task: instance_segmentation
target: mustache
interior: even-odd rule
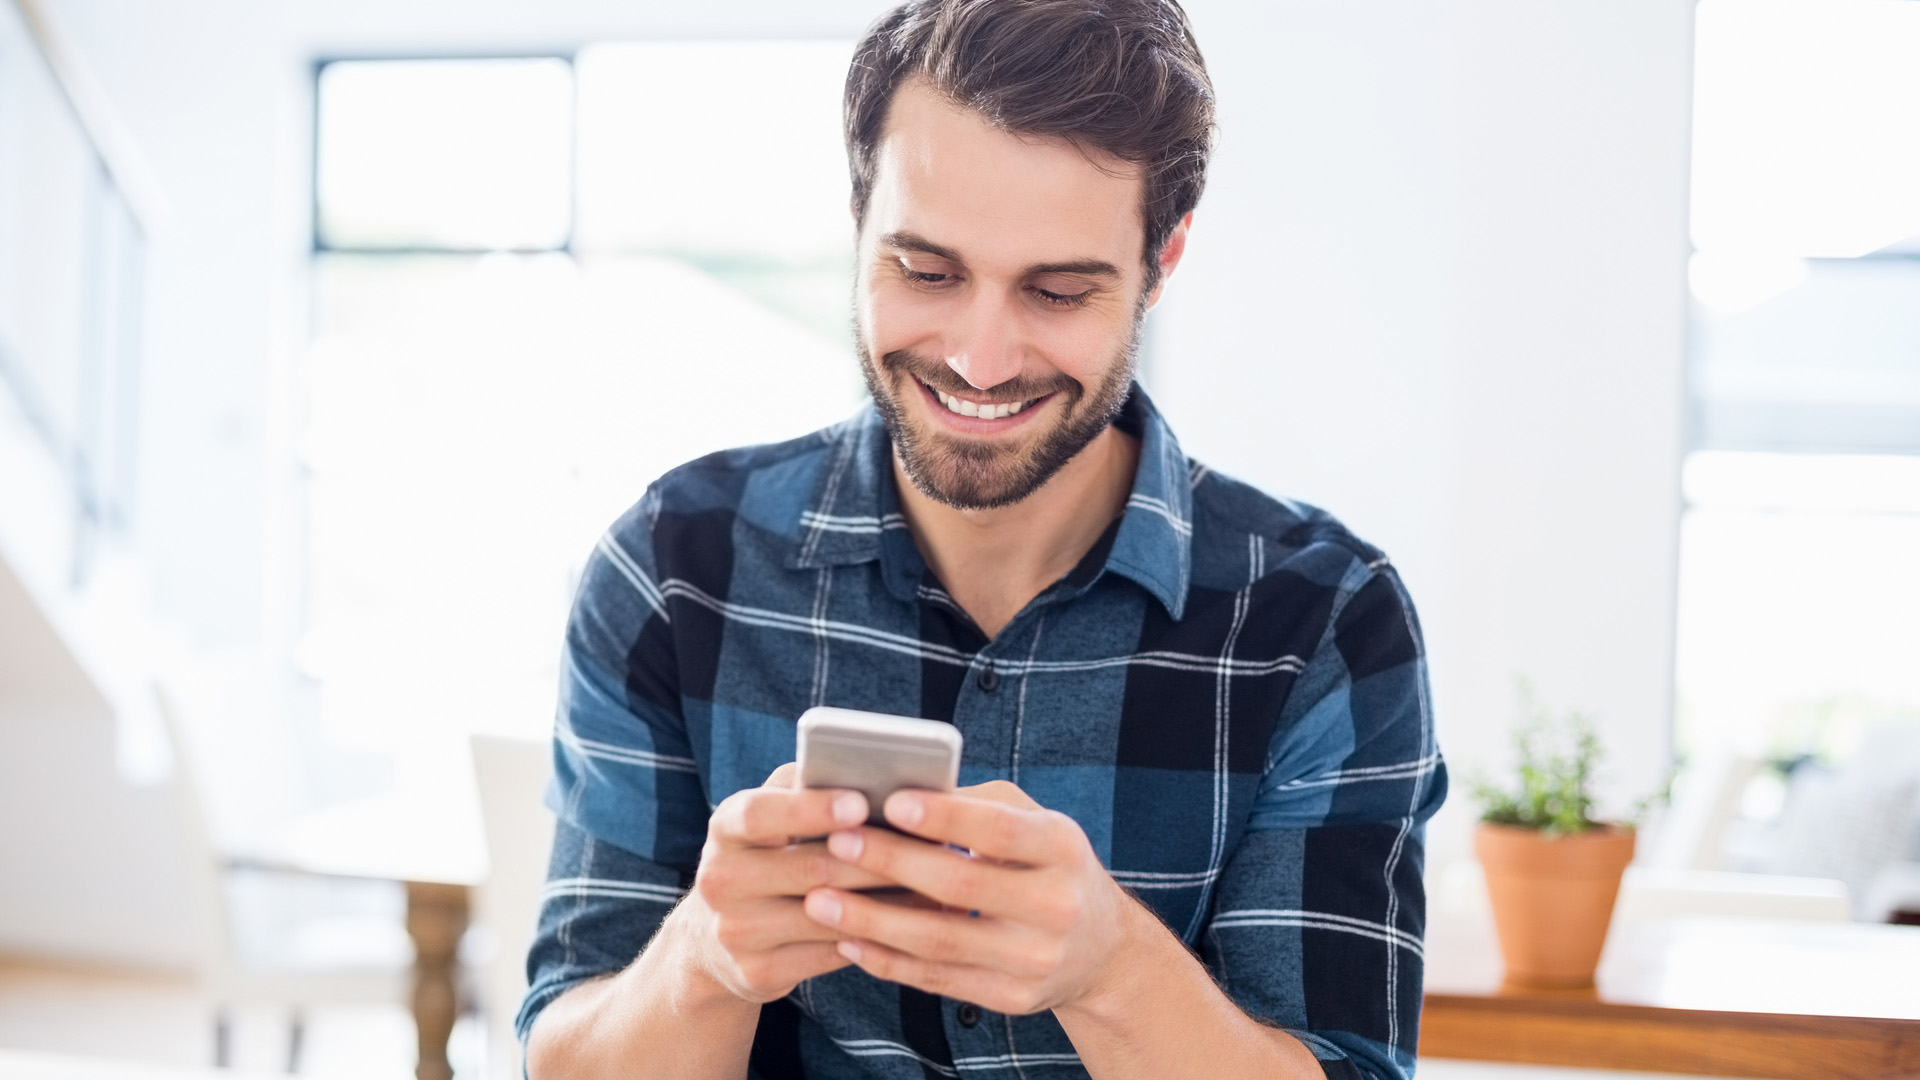
[[[945,363],[903,349],[887,353],[880,357],[880,365],[889,372],[897,374],[903,372],[941,392],[988,404],[1001,404],[1028,401],[1054,393],[1064,393],[1077,398],[1080,385],[1062,374],[1047,378],[1034,378],[1022,375],[983,390],[966,382]]]

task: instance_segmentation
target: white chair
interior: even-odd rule
[[[485,926],[491,947],[482,967],[482,1007],[486,1016],[488,1073],[490,1080],[517,1080],[522,1076],[521,1054],[512,1023],[528,987],[524,963],[535,929],[555,824],[553,816],[541,801],[552,770],[549,742],[475,734],[472,738],[472,758],[485,832],[490,871],[475,896],[476,918]]]
[[[1697,916],[1789,919],[1843,922],[1851,919],[1852,903],[1848,888],[1836,879],[1769,874],[1632,866],[1627,870],[1616,906],[1615,919],[1635,920]]]
[[[1627,868],[1615,906],[1614,921],[1698,917],[1769,918],[1820,921],[1847,921],[1851,916],[1851,895],[1843,883],[1832,879],[1765,874],[1663,868],[1635,865]],[[1430,897],[1436,916],[1487,920],[1491,910],[1481,866],[1473,860],[1459,860],[1440,870],[1430,883]]]
[[[232,1025],[236,1009],[258,1006],[282,1009],[289,1020],[286,1071],[299,1072],[308,1009],[326,1005],[405,1004],[410,983],[413,949],[404,929],[404,895],[397,884],[292,873],[269,866],[234,864],[216,850],[202,802],[189,743],[174,702],[163,687],[154,689],[171,744],[178,815],[190,840],[200,932],[198,974],[204,993],[214,1006],[215,1065],[231,1065]]]
[[[1920,722],[1886,722],[1865,729],[1852,755],[1835,768],[1812,762],[1795,770],[1788,779],[1784,806],[1777,820],[1754,836],[1749,868],[1774,873],[1826,876],[1843,880],[1854,895],[1854,917],[1864,921],[1883,921],[1897,911],[1920,904]]]
[[[1746,788],[1765,764],[1756,756],[1730,752],[1706,755],[1688,766],[1675,780],[1672,800],[1643,839],[1643,850],[1636,853],[1636,865],[1678,870],[1714,871],[1727,869],[1723,849],[1730,824],[1736,820]]]

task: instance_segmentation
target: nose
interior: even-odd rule
[[[1020,375],[1025,351],[1017,314],[996,290],[984,289],[977,291],[947,336],[946,364],[973,388],[987,390]]]

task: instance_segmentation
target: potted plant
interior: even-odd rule
[[[1545,711],[1532,707],[1533,721],[1516,733],[1518,788],[1503,787],[1481,780],[1475,783],[1475,796],[1484,808],[1474,839],[1475,851],[1484,871],[1508,982],[1523,987],[1591,987],[1623,873],[1634,853],[1636,829],[1628,823],[1595,820],[1591,783],[1601,747],[1589,721],[1575,713],[1557,723]]]

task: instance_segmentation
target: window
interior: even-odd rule
[[[1694,449],[1685,466],[1677,670],[1682,753],[1735,749],[1785,759],[1808,753],[1843,756],[1865,726],[1920,715],[1920,448],[1920,64],[1920,5],[1889,0],[1703,0],[1698,6],[1691,284],[1696,301],[1690,382]]]
[[[565,57],[447,61],[335,62],[319,69],[315,239],[321,250],[551,251],[565,248],[572,228],[573,70]]]
[[[315,235],[315,335],[305,365],[306,625],[298,662],[319,688],[321,727],[331,743],[352,749],[429,756],[472,729],[546,734],[551,721],[559,644],[576,574],[597,536],[665,469],[714,449],[802,434],[851,414],[863,396],[848,329],[852,235],[839,126],[840,89],[853,43],[748,41],[596,45],[570,57],[329,62],[318,69]]]

